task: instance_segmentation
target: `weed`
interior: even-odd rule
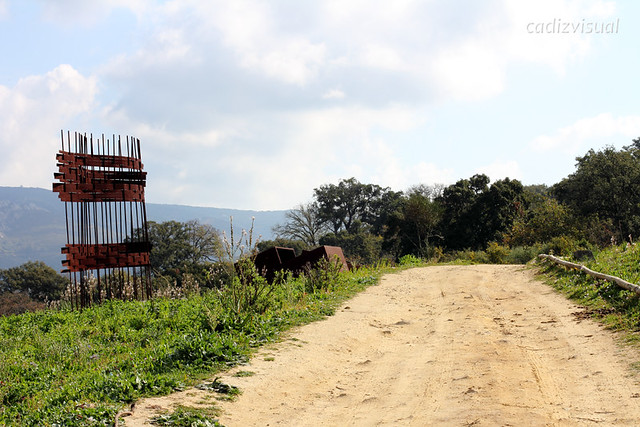
[[[222,262],[228,264],[228,268],[222,270],[230,273],[230,277],[217,288],[217,295],[224,312],[228,314],[227,319],[230,327],[242,327],[257,315],[262,315],[268,310],[274,301],[271,296],[278,284],[277,282],[269,283],[257,270],[253,260],[257,252],[257,246],[259,239],[254,240],[253,233],[253,221],[249,232],[243,230],[241,238],[235,241],[232,218],[230,218],[230,237],[223,236],[223,243],[226,259]]]
[[[399,259],[399,265],[402,267],[410,267],[421,266],[425,264],[423,259],[422,259],[410,254],[406,255],[405,255]]]
[[[312,267],[307,267],[303,275],[303,279],[305,284],[305,291],[308,293],[314,293],[318,291],[330,291],[330,287],[336,285],[339,280],[342,263],[337,256],[331,260],[323,258]]]
[[[242,370],[237,372],[234,375],[234,377],[249,377],[255,375],[255,372]]]
[[[218,420],[211,417],[217,416],[216,415],[215,411],[206,409],[180,406],[172,413],[167,415],[160,415],[156,416],[151,419],[151,424],[160,426],[175,427],[223,427],[218,421]]]
[[[237,396],[241,394],[240,388],[226,384],[219,381],[219,378],[215,378],[213,382],[209,383],[205,383],[197,385],[196,388],[203,390],[214,391],[220,394],[225,395],[225,400],[234,400]]]

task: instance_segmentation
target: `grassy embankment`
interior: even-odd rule
[[[640,297],[636,294],[618,287],[615,283],[598,279],[573,270],[568,270],[549,261],[542,262],[542,273],[549,284],[567,296],[586,308],[581,315],[593,318],[602,322],[609,328],[616,331],[625,332],[626,339],[640,342]],[[640,284],[640,245],[624,244],[607,248],[594,253],[595,259],[588,261],[572,261],[584,265],[592,270],[606,274],[616,276],[632,283]],[[571,261],[570,257],[564,258]]]
[[[363,268],[352,273],[320,274],[310,277],[286,280],[269,295],[269,308],[264,312],[246,310],[235,314],[227,309],[229,296],[213,291],[177,299],[161,298],[143,302],[112,301],[80,311],[52,310],[0,318],[0,425],[40,426],[69,425],[113,425],[116,413],[141,397],[166,394],[197,383],[231,366],[245,362],[258,346],[277,339],[281,332],[293,326],[310,322],[331,314],[345,300],[378,281],[385,268]],[[206,417],[183,410],[177,412],[175,417],[159,419],[158,425],[216,425]]]

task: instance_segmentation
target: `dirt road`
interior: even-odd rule
[[[640,375],[635,375],[628,364],[640,360],[638,350],[621,347],[610,332],[588,320],[581,320],[573,314],[580,309],[534,278],[534,272],[519,266],[441,266],[413,269],[383,277],[382,282],[349,301],[331,318],[294,330],[286,341],[261,351],[251,362],[222,376],[221,381],[239,387],[243,393],[235,402],[213,402],[224,409],[219,421],[226,426],[417,426],[438,425],[453,426],[640,425]],[[127,418],[126,425],[143,425],[149,414],[177,403],[189,405],[211,403],[205,392],[191,390],[169,397],[145,400],[139,403],[133,417]],[[254,372],[253,376],[236,378],[233,374],[239,370]]]

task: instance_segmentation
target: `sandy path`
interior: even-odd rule
[[[248,366],[239,367],[220,378],[223,382],[240,387],[243,392],[236,402],[218,402],[205,392],[191,390],[167,397],[146,400],[139,403],[133,416],[126,418],[126,426],[143,425],[150,414],[177,403],[189,405],[214,403],[224,409],[219,421],[226,426],[354,426],[443,425],[450,426],[640,425],[640,386],[628,363],[640,360],[638,350],[620,348],[611,333],[590,321],[579,321],[573,314],[580,309],[534,278],[532,271],[519,266],[480,266],[441,266],[415,269],[385,276],[380,283],[349,301],[331,318],[293,330],[288,340],[261,351]],[[238,370],[255,372],[251,377],[233,377]]]

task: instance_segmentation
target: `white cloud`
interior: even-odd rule
[[[200,61],[197,55],[192,55],[192,49],[188,42],[184,40],[182,31],[177,29],[162,29],[149,38],[145,47],[138,50],[130,56],[124,55],[117,56],[101,67],[101,73],[110,78],[115,78],[127,80],[132,78],[136,78],[146,72],[153,68],[163,70],[189,61],[189,67]]]
[[[421,184],[433,185],[434,184],[445,184],[452,183],[455,179],[454,171],[451,169],[444,169],[432,162],[419,161],[407,164],[401,161],[395,148],[385,141],[378,141],[373,147],[369,146],[366,153],[363,157],[366,163],[361,163],[364,165],[375,165],[369,170],[365,170],[360,173],[368,182],[375,183],[384,187],[389,187],[396,191],[403,191],[414,185]]]
[[[377,131],[400,133],[407,132],[424,123],[424,117],[410,109],[393,106],[383,109],[372,109],[352,107],[334,108],[295,113],[287,116],[282,123],[289,131],[290,135],[275,156],[268,158],[257,155],[252,157],[246,170],[251,170],[253,166],[261,172],[254,177],[248,189],[252,194],[252,199],[258,201],[260,205],[275,208],[288,208],[301,201],[308,200],[312,195],[312,189],[329,182],[336,184],[339,180],[353,176],[362,182],[373,183],[402,191],[417,182],[436,182],[451,181],[452,171],[442,170],[432,164],[417,160],[415,164],[405,165],[399,160],[398,146],[392,141],[378,135]],[[278,191],[285,188],[286,192]]]
[[[359,54],[358,62],[368,67],[385,70],[400,71],[406,71],[408,68],[401,56],[401,55],[397,48],[380,44],[366,44],[362,46],[360,56]]]
[[[291,84],[304,85],[316,77],[318,68],[323,64],[326,50],[323,44],[314,44],[302,38],[284,41],[277,47],[268,48],[264,51],[259,48],[243,51],[241,55],[241,65],[248,69],[256,68],[262,71],[269,77]]]
[[[573,153],[596,142],[599,145],[613,144],[621,139],[630,143],[632,139],[640,136],[640,116],[629,116],[615,117],[610,113],[603,113],[597,116],[581,119],[572,124],[562,128],[550,135],[540,135],[531,142],[531,147],[536,151],[544,151],[559,150],[569,153]]]
[[[606,19],[611,19],[615,10],[615,3],[599,0],[572,1],[542,0],[534,3],[517,0],[503,0],[491,13],[479,17],[472,28],[464,29],[456,42],[442,44],[428,65],[441,95],[450,98],[466,101],[474,101],[492,97],[502,92],[506,85],[507,70],[510,65],[523,62],[543,65],[551,68],[560,75],[564,75],[567,65],[583,57],[588,54],[595,39],[591,34],[532,34],[527,29],[530,23],[547,23],[557,19],[578,24],[584,22],[601,22]]]
[[[521,180],[523,174],[517,161],[511,160],[496,160],[496,161],[488,165],[477,168],[474,172],[474,174],[485,174],[494,182],[501,179],[508,178]]]
[[[8,10],[7,0],[0,0],[0,20],[4,20],[4,19],[8,18],[9,14],[9,8]]]
[[[91,112],[97,92],[96,78],[83,76],[69,65],[61,65],[44,75],[23,78],[12,88],[0,86],[0,145],[3,155],[0,159],[0,181],[3,185],[20,186],[50,187],[55,167],[55,154],[60,147],[59,131],[83,120],[83,116]]]
[[[467,101],[473,101],[492,97],[502,92],[505,85],[506,61],[495,52],[494,48],[474,41],[470,41],[458,46],[448,47],[441,52],[433,62],[433,75],[438,82],[438,90],[447,98],[459,99]]]
[[[119,128],[128,129],[142,141],[145,167],[149,173],[148,200],[157,202],[223,206],[252,209],[286,209],[312,197],[313,189],[328,182],[336,182],[346,177],[355,176],[364,182],[370,182],[402,190],[418,181],[441,182],[453,174],[449,171],[441,171],[435,165],[423,162],[407,167],[398,160],[393,143],[375,135],[376,129],[386,132],[407,132],[424,122],[422,116],[409,109],[393,106],[381,110],[351,107],[317,109],[310,111],[262,113],[197,132],[185,133],[163,128],[154,129],[127,122],[126,116],[120,116],[114,124]]]
[[[545,0],[532,6],[525,2],[510,0],[495,1],[460,11],[457,6],[413,1],[389,2],[334,1],[294,8],[252,0],[202,2],[191,1],[169,1],[140,18],[154,29],[135,55],[121,57],[108,68],[113,74],[131,76],[148,71],[146,67],[154,67],[153,73],[161,73],[168,67],[182,66],[171,85],[211,84],[203,79],[231,79],[230,85],[243,78],[261,86],[275,82],[302,88],[315,85],[339,86],[352,102],[376,102],[380,105],[397,102],[428,104],[438,101],[476,101],[494,97],[505,90],[510,65],[523,62],[541,64],[563,73],[566,65],[587,54],[594,38],[589,36],[532,35],[527,32],[527,23],[561,16],[565,19],[597,19],[610,17],[613,9],[609,3],[601,0]],[[196,81],[188,74],[191,69],[202,70]],[[298,93],[288,91],[285,99],[292,101]],[[247,82],[241,82],[235,90],[242,91]],[[144,9],[145,2],[141,1],[138,9]]]
[[[252,208],[285,208],[310,198],[313,187],[354,175],[363,181],[401,189],[417,183],[453,182],[454,171],[438,167],[432,158],[405,155],[418,147],[419,129],[429,118],[431,109],[444,102],[462,103],[495,97],[508,87],[509,68],[516,64],[537,64],[562,74],[569,64],[587,55],[595,38],[586,36],[566,37],[527,34],[526,22],[556,18],[576,19],[613,16],[612,3],[596,0],[545,0],[534,5],[514,0],[475,2],[460,10],[460,2],[332,0],[323,3],[267,2],[256,0],[170,0],[159,4],[150,0],[105,0],[94,2],[63,0],[42,3],[46,20],[93,25],[120,8],[131,10],[139,19],[131,29],[131,50],[98,65],[100,81],[83,76],[69,66],[60,66],[47,75],[25,78],[13,88],[0,87],[0,138],[7,138],[0,178],[27,185],[37,180],[22,159],[32,152],[7,141],[30,141],[29,146],[41,147],[55,138],[57,130],[94,114],[100,121],[84,123],[112,128],[140,137],[150,183],[148,195],[155,201]],[[520,176],[518,164],[513,161],[498,161],[481,170],[495,178]],[[536,145],[562,144],[563,132],[540,138]],[[50,153],[37,164],[46,169],[54,165]],[[98,82],[107,101],[96,102]],[[46,186],[52,179],[46,171]]]
[[[43,15],[46,20],[59,24],[89,27],[105,19],[115,9],[126,9],[140,17],[147,13],[153,5],[154,0],[100,0],[96,1],[74,0],[58,0],[54,1],[40,0],[40,2],[43,6]]]
[[[278,31],[278,23],[291,18],[286,16],[276,14],[268,4],[251,0],[239,0],[231,2],[226,1],[212,2],[191,2],[179,13],[190,13],[194,10],[203,19],[196,23],[199,34],[208,37],[220,36],[224,45],[234,53],[238,64],[249,71],[258,71],[272,79],[289,84],[304,85],[316,77],[319,68],[325,61],[326,49],[323,43],[313,41],[301,33],[293,34]],[[211,33],[210,27],[215,28],[219,33]]]
[[[322,96],[323,99],[341,99],[345,97],[345,93],[342,91],[338,89],[331,89]]]

